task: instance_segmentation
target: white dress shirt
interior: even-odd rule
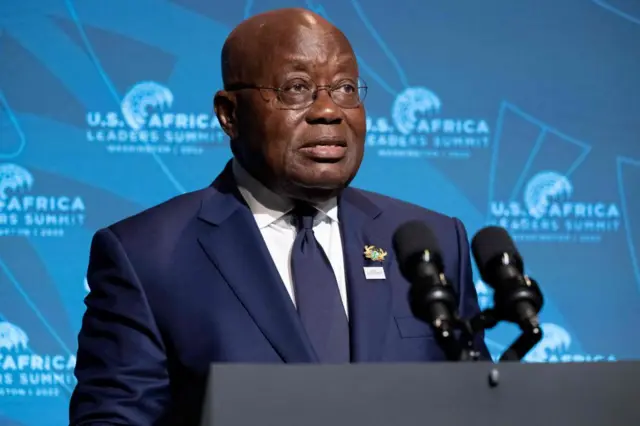
[[[289,213],[293,206],[292,202],[272,192],[249,174],[238,162],[233,160],[233,173],[240,191],[246,202],[251,210],[275,265],[294,305],[296,304],[295,291],[292,278],[291,267],[291,253],[297,230],[292,217]],[[346,284],[341,236],[339,227],[337,199],[334,198],[326,202],[315,206],[319,211],[314,221],[313,229],[316,239],[323,249],[329,260],[336,277],[343,305],[348,317],[348,310]]]

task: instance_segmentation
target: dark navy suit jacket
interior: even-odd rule
[[[210,187],[182,195],[97,232],[92,243],[88,273],[90,292],[85,301],[87,308],[79,335],[76,374],[78,382],[70,403],[70,425],[126,424],[131,425],[194,425],[198,423],[209,364],[213,362],[255,363],[312,363],[318,360],[298,318],[296,310],[274,265],[251,212],[237,189],[231,169],[228,165]],[[434,231],[442,249],[446,273],[458,292],[460,314],[468,318],[480,310],[472,278],[467,236],[461,221],[417,206],[370,192],[350,188],[343,191],[338,201],[349,305],[352,362],[425,362],[445,359],[428,325],[413,316],[407,298],[409,284],[402,276],[392,252],[392,236],[397,227],[408,220],[421,219]],[[383,263],[374,263],[363,255],[365,245],[374,245],[389,252]],[[379,265],[384,268],[386,280],[366,280],[362,267]],[[479,348],[487,354],[483,341],[479,339]]]

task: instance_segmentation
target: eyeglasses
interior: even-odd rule
[[[251,85],[240,83],[230,85],[226,87],[226,91],[233,91],[249,89],[256,89],[260,90],[262,95],[264,90],[274,91],[276,94],[278,106],[284,109],[301,109],[309,107],[317,98],[319,90],[327,90],[334,103],[340,107],[345,108],[356,108],[363,102],[367,92],[367,87],[364,81],[358,78],[357,81],[349,79],[341,80],[333,84],[318,86],[311,79],[295,78],[288,81],[279,87],[271,87],[256,85]]]

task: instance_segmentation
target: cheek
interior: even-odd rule
[[[363,107],[358,108],[350,110],[345,114],[347,123],[353,134],[353,136],[357,138],[359,142],[363,141],[365,136],[366,130],[366,115]]]
[[[272,164],[281,166],[295,160],[297,141],[303,131],[304,115],[296,111],[286,111],[276,110],[267,116],[264,122],[264,129],[265,139],[263,142],[266,154]]]

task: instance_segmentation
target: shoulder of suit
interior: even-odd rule
[[[381,211],[380,219],[384,224],[384,226],[393,231],[403,224],[410,221],[420,221],[427,225],[433,232],[441,245],[441,249],[448,254],[448,258],[455,259],[457,255],[451,253],[457,253],[462,242],[467,239],[467,233],[465,225],[458,218],[441,213],[412,203],[374,192],[355,189],[362,196],[367,198],[370,202],[376,204]]]
[[[175,196],[154,206],[145,209],[110,225],[109,228],[118,235],[127,234],[155,233],[164,229],[179,228],[192,219],[196,218],[201,206],[203,200],[207,197],[212,195],[215,191],[212,187],[208,187],[195,191],[189,192]]]
[[[453,217],[424,207],[416,204],[378,193],[356,188],[350,188],[350,190],[354,191],[367,198],[379,207],[381,211],[389,214],[396,215],[414,217],[423,217],[437,219],[453,220]]]

